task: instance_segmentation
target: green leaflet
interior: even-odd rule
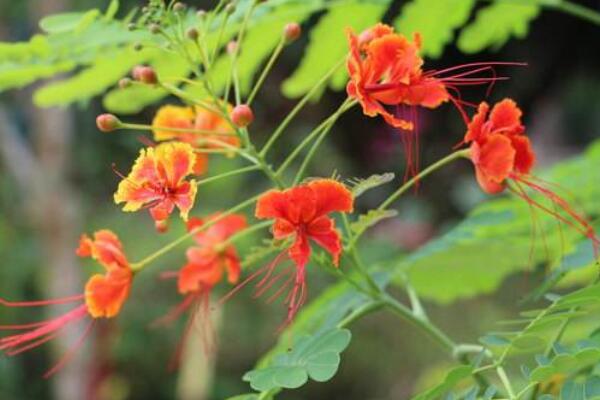
[[[529,375],[530,382],[541,382],[549,379],[556,374],[571,374],[575,372],[592,366],[600,362],[600,344],[592,341],[582,341],[571,349],[567,349],[561,346],[555,349],[555,354],[550,360],[543,356],[536,357],[538,366],[532,370]]]
[[[100,11],[97,9],[93,9],[86,12],[70,12],[50,15],[40,20],[39,25],[41,29],[48,33],[78,32],[84,29],[96,19],[100,15]]]
[[[288,351],[276,355],[268,367],[250,371],[244,375],[243,379],[249,382],[253,389],[260,391],[268,391],[280,388],[297,388],[305,384],[309,378],[319,382],[324,382],[332,378],[337,371],[340,361],[340,354],[350,343],[351,336],[350,331],[343,329],[332,329],[313,336],[304,336],[298,339],[293,348]]]
[[[146,85],[133,85],[125,89],[117,88],[111,90],[104,96],[103,105],[108,111],[121,114],[134,114],[139,112],[147,106],[156,103],[168,94],[164,89]],[[186,60],[169,57],[169,54],[164,51],[157,49],[149,59],[148,63],[153,66],[160,78],[167,80],[174,77],[186,76],[191,72]]]
[[[387,8],[389,2],[387,0],[373,1],[346,0],[333,3],[326,15],[322,17],[310,33],[310,41],[300,64],[291,76],[282,83],[282,91],[285,96],[292,98],[300,97],[311,89],[317,81],[339,62],[343,59],[348,50],[345,29],[349,27],[358,32],[376,23],[382,16]],[[345,69],[340,69],[331,79],[330,84],[333,89],[340,90],[345,86],[347,75]]]
[[[441,398],[443,394],[449,391],[457,385],[461,381],[471,376],[473,371],[473,367],[466,365],[462,365],[454,368],[448,372],[443,382],[424,392],[413,397],[412,400],[435,400]]]
[[[394,25],[398,32],[400,32],[410,37],[416,32],[420,33],[423,39],[423,44],[422,51],[424,55],[434,58],[438,58],[442,55],[445,45],[451,42],[454,36],[454,30],[462,26],[468,19],[475,2],[474,0],[464,0],[456,2],[444,0],[413,0],[404,7],[400,16],[394,20]]]
[[[540,11],[540,6],[531,1],[523,0],[520,4],[513,2],[497,1],[481,10],[477,13],[475,21],[463,29],[458,40],[458,46],[460,50],[466,53],[475,53],[490,48],[497,50],[507,42],[511,37],[524,38],[528,31],[528,27],[530,22],[537,17]]]
[[[0,65],[0,91],[11,88],[19,88],[30,84],[39,79],[51,77],[58,73],[66,72],[72,70],[76,66],[73,62],[65,61],[46,64],[31,64],[23,66],[18,64],[6,63]]]
[[[387,172],[389,173],[378,174],[374,174],[365,179],[359,178],[352,179],[348,181],[352,186],[352,192],[354,199],[360,196],[367,191],[385,184],[391,182],[395,177],[395,173]]]
[[[101,57],[91,66],[83,70],[72,77],[57,82],[53,82],[37,90],[34,94],[34,100],[35,104],[41,107],[46,107],[58,105],[66,105],[70,103],[87,99],[90,97],[100,95],[106,91],[108,87],[112,86],[121,78],[127,75],[132,68],[136,65],[144,62],[148,57],[148,52],[137,52],[132,49],[126,49],[114,55],[110,56],[106,54]]]
[[[395,217],[398,214],[396,210],[370,210],[365,214],[359,215],[357,220],[351,224],[351,230],[356,234],[362,234],[364,231],[380,222],[382,220]]]

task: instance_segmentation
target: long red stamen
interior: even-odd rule
[[[84,299],[85,295],[83,294],[68,297],[56,299],[44,300],[37,301],[15,302],[10,301],[0,298],[0,305],[11,307],[33,307],[42,306],[63,304],[78,301]]]
[[[511,178],[526,185],[533,190],[545,197],[549,200],[562,211],[568,214],[575,222],[572,221],[536,201],[524,193],[518,193],[525,201],[540,209],[571,227],[590,239],[592,242],[595,258],[598,259],[598,248],[600,245],[600,238],[597,237],[593,228],[586,218],[575,212],[567,202],[555,193],[518,175],[514,174]]]
[[[488,66],[527,66],[529,63],[521,62],[476,62],[472,63],[468,63],[455,66],[447,68],[440,70],[432,70],[427,72],[432,73],[432,76],[435,76],[449,72],[473,67]]]
[[[20,334],[13,335],[0,339],[0,350],[5,350],[37,339],[60,329],[69,323],[80,319],[88,315],[87,309],[86,305],[82,305],[77,308],[59,317],[50,320],[46,323],[28,332]]]
[[[85,340],[90,333],[95,323],[95,320],[93,320],[88,323],[82,335],[78,339],[76,343],[68,350],[56,364],[42,376],[46,379],[50,377],[64,367],[70,360],[77,351],[83,344]]]
[[[150,326],[153,328],[170,324],[176,320],[190,307],[197,298],[197,293],[193,293],[186,296],[184,300],[174,307],[165,315],[152,322]]]

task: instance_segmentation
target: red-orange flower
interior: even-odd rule
[[[494,66],[507,65],[524,65],[523,63],[505,62],[476,62],[443,69],[426,71],[422,70],[423,60],[419,55],[421,44],[420,34],[415,34],[412,42],[401,34],[395,33],[392,27],[380,23],[366,30],[358,36],[349,30],[347,34],[350,50],[347,62],[347,67],[350,77],[347,90],[349,96],[358,100],[362,106],[364,113],[369,116],[381,115],[387,123],[397,128],[408,131],[415,129],[415,113],[411,112],[409,117],[403,117],[405,106],[414,107],[436,108],[449,100],[456,106],[466,123],[468,118],[462,106],[471,104],[461,99],[459,87],[478,85],[492,85],[495,81],[507,79],[496,75]]]
[[[201,335],[206,350],[210,349],[215,341],[209,312],[210,296],[213,287],[220,282],[226,273],[228,283],[233,284],[238,282],[241,271],[240,261],[236,250],[234,246],[225,242],[234,234],[247,227],[246,219],[243,215],[235,214],[223,216],[217,212],[204,220],[197,218],[190,218],[187,225],[189,232],[193,231],[208,223],[213,223],[207,228],[197,232],[194,236],[198,246],[189,247],[186,253],[187,262],[177,273],[165,273],[165,277],[177,277],[177,284],[179,293],[184,296],[184,300],[164,317],[158,320],[155,324],[163,324],[171,322],[191,307],[194,307],[189,320],[194,321],[198,315],[201,322]],[[172,367],[178,362],[182,344],[189,333],[191,326],[190,322],[185,329],[183,337],[172,361]]]
[[[129,175],[121,181],[114,196],[115,203],[125,203],[122,211],[136,211],[142,208],[149,208],[158,230],[164,231],[166,227],[166,221],[176,206],[179,210],[181,217],[186,221],[195,199],[197,188],[195,180],[186,180],[187,175],[191,175],[196,156],[190,144],[178,142],[170,142],[161,144],[153,148],[142,149]]]
[[[357,36],[350,29],[347,34],[350,45],[350,54],[347,61],[347,67],[350,77],[347,87],[348,96],[358,99],[366,115],[371,116],[380,115],[392,126],[406,130],[414,130],[413,122],[396,116],[386,110],[386,106],[397,106],[402,105],[435,108],[449,100],[450,96],[444,84],[438,79],[422,72],[423,59],[418,55],[421,45],[421,38],[417,33],[411,43],[405,36],[393,32],[393,28],[383,24],[378,24]]]
[[[104,267],[106,273],[94,275],[86,282],[84,294],[57,299],[27,302],[10,302],[0,298],[0,305],[12,307],[33,307],[84,302],[77,307],[63,315],[48,320],[20,325],[0,325],[0,330],[15,330],[24,332],[8,336],[0,339],[0,350],[11,356],[19,354],[43,344],[57,336],[66,325],[91,317],[81,337],[74,345],[44,376],[48,377],[56,372],[66,364],[76,349],[80,346],[91,330],[97,318],[112,318],[118,314],[129,295],[133,275],[118,238],[114,233],[108,230],[100,230],[95,233],[93,240],[84,234],[81,239],[77,254],[83,257],[91,257]]]
[[[528,138],[524,135],[525,129],[521,122],[522,113],[513,100],[505,99],[495,105],[490,113],[488,104],[484,102],[479,105],[478,111],[469,124],[464,140],[465,143],[471,143],[471,157],[476,169],[476,175],[480,185],[486,193],[494,194],[500,192],[504,189],[506,179],[529,173],[535,161],[535,156]]]
[[[475,168],[478,182],[486,193],[493,194],[501,192],[508,186],[511,191],[531,205],[543,211],[574,228],[591,240],[596,252],[600,242],[592,227],[585,217],[576,212],[567,201],[554,192],[542,181],[529,174],[535,162],[535,156],[530,142],[525,133],[525,128],[521,122],[522,113],[515,102],[510,99],[505,99],[495,105],[489,113],[489,105],[484,102],[479,105],[478,111],[469,123],[463,141],[470,145],[470,156]],[[553,206],[549,208],[532,197],[525,191],[525,187],[541,195],[550,201]],[[514,185],[509,185],[509,180]]]
[[[191,218],[188,224],[189,232],[215,220],[214,224],[206,229],[195,234],[194,237],[198,245],[188,249],[186,254],[188,262],[179,272],[178,279],[178,290],[183,295],[210,291],[214,285],[221,281],[224,273],[226,273],[228,282],[234,284],[238,281],[241,269],[238,255],[234,245],[223,245],[231,236],[247,227],[246,218],[242,215],[234,214],[223,217],[218,213],[207,218],[206,222],[198,218]]]
[[[332,256],[333,264],[337,266],[342,249],[340,235],[335,226],[335,221],[328,215],[333,212],[351,212],[353,208],[353,198],[351,192],[342,184],[336,181],[328,179],[320,179],[285,190],[272,190],[263,194],[258,200],[255,214],[258,219],[275,219],[272,230],[275,240],[292,238],[292,245],[287,249],[287,253],[295,265],[295,272],[293,276],[293,288],[286,300],[288,305],[288,323],[292,320],[295,314],[306,298],[305,284],[305,267],[309,260],[311,252],[310,241],[321,247]],[[258,285],[263,285],[275,266],[276,262],[270,266],[265,278]],[[270,287],[272,282],[265,286]]]
[[[240,142],[229,122],[217,112],[198,106],[194,108],[169,105],[165,105],[158,110],[152,122],[155,141],[175,140],[189,143],[197,152],[196,164],[194,166],[194,173],[198,176],[207,170],[208,158],[206,153],[202,153],[201,149],[224,149],[227,154],[232,155],[231,147],[236,148],[240,146]],[[229,104],[226,109],[231,110]]]

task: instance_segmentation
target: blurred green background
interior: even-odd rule
[[[0,92],[0,261],[0,294],[10,300],[46,298],[72,294],[94,270],[93,263],[78,261],[73,253],[80,233],[108,227],[120,235],[131,260],[138,260],[184,231],[179,221],[174,221],[169,235],[157,236],[150,218],[142,213],[124,214],[111,201],[119,178],[111,171],[111,163],[126,172],[141,146],[135,134],[100,134],[95,127],[94,117],[103,111],[98,100],[63,108],[38,109],[31,102],[32,88]],[[214,360],[207,361],[198,345],[186,349],[196,357],[185,358],[180,371],[167,371],[167,364],[182,332],[182,322],[166,328],[151,329],[148,325],[180,300],[172,282],[158,280],[158,272],[178,268],[184,263],[183,250],[163,257],[135,282],[131,299],[118,320],[100,324],[64,371],[49,381],[40,377],[63,350],[47,345],[14,358],[0,357],[0,399],[222,399],[249,390],[241,377],[274,342],[284,308],[250,300],[250,294],[244,291],[216,313],[220,346]],[[525,112],[525,120],[542,168],[582,151],[600,132],[600,54],[597,50],[600,28],[564,14],[548,11],[531,23],[529,35],[524,40],[512,40],[498,51],[466,56],[449,45],[442,57],[427,64],[434,68],[484,60],[527,61],[529,67],[509,69],[510,80],[495,86],[491,101],[507,96],[517,99]],[[281,399],[402,399],[435,381],[449,361],[409,326],[380,312],[361,321],[353,327],[354,340],[344,355],[339,374],[328,384],[311,383],[297,391],[280,394]],[[456,223],[476,204],[485,198],[476,185],[471,166],[466,162],[452,165],[424,181],[417,194],[406,196],[398,205],[400,217],[378,226],[369,237],[366,257],[374,261],[396,251],[414,249]],[[310,168],[310,174],[328,176],[335,170],[344,178],[391,171],[402,177],[404,161],[398,136],[379,119],[365,118],[357,108],[342,117]],[[500,293],[444,306],[429,304],[431,317],[458,340],[471,340],[514,312],[515,301],[534,287],[539,276],[519,273],[506,280]],[[0,1],[0,41],[25,40],[38,31],[37,22],[45,14],[107,6],[105,1],[47,0]],[[257,120],[252,130],[257,142],[262,144],[270,130],[295,104],[281,95],[279,85],[294,69],[306,43],[305,36],[284,53],[255,104]],[[459,141],[465,129],[456,111],[449,105],[437,111],[421,113],[421,166],[443,157]],[[259,174],[205,186],[198,194],[196,211],[206,214],[244,198],[268,186]],[[317,104],[310,105],[277,145],[274,159],[280,159],[313,127],[344,100],[345,94],[327,91]],[[0,308],[0,324],[25,322],[43,318],[45,310]],[[328,275],[311,271],[309,285],[313,297],[332,281]],[[393,189],[393,185],[363,197],[360,207],[367,209]],[[211,158],[210,174],[231,167],[237,160]],[[151,107],[128,120],[148,123],[157,107]],[[143,3],[139,1],[122,1],[123,10]],[[581,2],[598,9],[599,1]],[[211,2],[190,2],[208,8]],[[309,27],[317,21],[314,17],[304,26]],[[394,2],[393,7],[400,8],[404,2]]]

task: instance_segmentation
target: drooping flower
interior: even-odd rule
[[[463,142],[470,145],[470,157],[475,167],[477,181],[483,190],[489,194],[496,194],[502,192],[507,187],[514,193],[532,205],[574,228],[592,240],[595,249],[600,244],[599,240],[587,219],[575,211],[568,202],[550,189],[544,182],[530,174],[535,162],[535,155],[529,139],[525,134],[525,128],[521,121],[522,112],[514,101],[510,99],[504,99],[491,109],[487,103],[483,102],[479,105],[478,110],[469,123]],[[526,192],[525,187],[530,189],[546,198],[552,203],[553,207],[549,208],[533,198]]]
[[[177,362],[181,351],[181,347],[189,333],[192,326],[197,317],[200,321],[201,335],[206,350],[210,350],[215,342],[209,310],[211,290],[226,276],[229,284],[237,284],[241,271],[240,261],[236,248],[231,244],[226,243],[231,236],[247,227],[246,219],[243,215],[235,214],[222,216],[219,212],[208,217],[204,220],[193,217],[188,221],[187,228],[191,232],[207,224],[212,223],[209,227],[196,233],[194,237],[197,245],[186,249],[187,262],[178,272],[163,274],[164,276],[176,278],[178,291],[185,299],[164,317],[158,320],[155,324],[162,324],[169,323],[177,318],[188,309],[192,309],[190,317],[172,363]]]
[[[240,142],[229,122],[215,111],[197,106],[193,108],[170,105],[165,105],[158,110],[152,122],[155,141],[175,140],[189,143],[196,151],[197,155],[194,173],[200,175],[206,171],[208,162],[207,154],[201,151],[205,149],[214,150],[223,149],[227,155],[233,154],[232,148],[240,147]],[[230,110],[231,106],[226,107]]]
[[[176,206],[180,210],[180,216],[186,221],[194,203],[197,187],[195,180],[186,180],[187,175],[191,175],[196,156],[191,146],[187,143],[175,142],[167,142],[151,148],[142,149],[129,175],[122,179],[114,196],[115,203],[125,203],[122,211],[137,211],[142,208],[148,208],[158,230],[162,231],[166,230],[166,223],[169,216]]]
[[[273,270],[283,254],[287,254],[293,262],[295,268],[284,281],[283,285],[272,298],[276,297],[280,294],[292,283],[292,287],[285,301],[288,308],[287,323],[291,322],[295,314],[305,301],[307,294],[305,280],[305,269],[311,254],[311,242],[322,248],[331,255],[333,263],[337,267],[342,250],[340,235],[335,226],[335,221],[328,215],[333,212],[351,212],[353,208],[353,198],[351,192],[342,184],[332,179],[320,179],[285,190],[272,190],[263,194],[258,200],[255,215],[258,219],[274,219],[272,230],[274,238],[278,240],[291,239],[290,247],[267,266],[265,275],[257,285],[258,293],[263,293],[287,273],[288,269],[275,276],[270,280]]]
[[[105,270],[104,274],[95,274],[87,281],[83,294],[58,299],[27,302],[10,302],[0,298],[0,305],[11,307],[33,307],[62,304],[81,303],[69,312],[60,316],[39,322],[17,325],[1,325],[0,330],[9,330],[24,331],[0,339],[0,350],[10,357],[42,345],[59,335],[65,326],[90,318],[81,337],[54,366],[45,373],[44,377],[49,377],[62,368],[70,359],[83,342],[91,330],[96,320],[100,318],[113,318],[118,314],[129,295],[133,274],[123,250],[122,245],[117,236],[109,230],[99,230],[94,235],[94,240],[83,234],[76,254],[82,257],[91,257],[99,263]]]

